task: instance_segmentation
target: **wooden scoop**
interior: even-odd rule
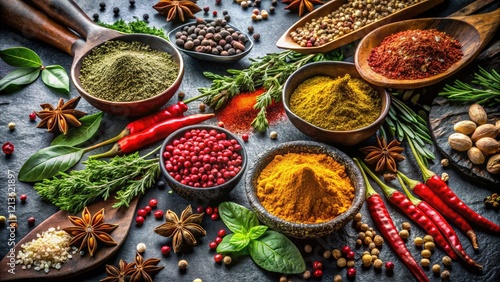
[[[37,226],[14,246],[15,253],[9,252],[0,262],[0,281],[10,281],[26,279],[46,279],[46,281],[51,281],[63,279],[67,279],[70,277],[81,277],[82,273],[87,272],[106,262],[109,258],[117,252],[127,237],[135,212],[138,201],[138,196],[131,202],[129,208],[125,209],[117,209],[111,207],[115,201],[114,197],[109,197],[107,201],[99,201],[87,207],[92,215],[104,208],[105,223],[118,224],[118,227],[110,233],[111,237],[117,242],[117,246],[104,246],[100,245],[93,257],[90,257],[86,248],[84,250],[86,254],[82,257],[79,253],[74,254],[72,259],[63,264],[59,270],[51,268],[47,274],[43,270],[35,271],[33,266],[29,269],[22,270],[20,265],[15,265],[15,274],[8,271],[12,268],[11,262],[15,262],[17,254],[21,249],[22,244],[30,242],[34,239],[37,239],[37,234],[47,230],[52,227],[57,228],[58,226],[62,228],[68,227],[73,225],[68,219],[70,213],[65,211],[59,211],[47,219]],[[81,217],[81,213],[75,215]]]
[[[358,46],[354,57],[354,61],[357,69],[361,76],[367,81],[373,84],[384,87],[398,89],[413,89],[427,86],[438,82],[454,74],[477,57],[481,51],[493,37],[500,24],[500,8],[493,12],[477,15],[446,18],[428,18],[402,21],[390,24],[377,28],[362,39]],[[444,72],[427,78],[410,80],[404,80],[390,79],[373,71],[369,65],[367,60],[373,48],[379,46],[384,38],[395,33],[407,30],[413,30],[415,29],[436,29],[445,33],[458,41],[462,46],[463,57]]]
[[[34,37],[52,45],[74,57],[71,69],[71,80],[83,98],[95,107],[103,111],[117,115],[132,116],[144,115],[162,107],[175,94],[181,83],[184,71],[184,66],[182,57],[175,47],[168,41],[156,36],[141,34],[122,34],[113,30],[101,27],[93,23],[91,19],[72,1],[62,0],[37,0],[30,2],[46,13],[52,18],[75,31],[80,35],[81,39],[62,26],[58,24],[21,0],[0,0],[0,19],[8,25],[20,31],[26,37]],[[149,45],[153,49],[171,54],[173,59],[179,67],[179,72],[177,78],[171,86],[163,92],[151,98],[143,100],[130,102],[115,102],[103,100],[90,95],[82,86],[79,79],[82,60],[91,50],[109,40],[117,40],[129,42],[136,41]]]

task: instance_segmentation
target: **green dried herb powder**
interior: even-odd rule
[[[98,98],[110,101],[121,102],[137,101],[153,97],[167,89],[173,83],[177,77],[179,69],[178,65],[173,61],[170,54],[152,49],[149,45],[138,42],[108,41],[102,45],[93,49],[91,53],[83,59],[81,69],[80,80],[83,87],[88,93]]]

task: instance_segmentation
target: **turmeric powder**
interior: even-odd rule
[[[278,155],[262,170],[257,181],[257,195],[264,208],[272,214],[287,221],[303,223],[318,223],[328,221],[343,213],[350,207],[354,197],[354,188],[352,183],[345,171],[345,167],[326,154],[302,153],[289,153],[282,155]]]

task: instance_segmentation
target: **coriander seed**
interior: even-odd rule
[[[441,279],[444,280],[449,280],[451,275],[449,271],[447,270],[445,270],[441,272]]]
[[[442,259],[443,266],[444,265],[449,267],[450,265],[451,267],[452,260],[449,256],[444,256]]]
[[[369,227],[368,228],[368,224],[364,223],[361,225],[361,230],[363,231],[367,231]]]
[[[363,232],[359,232],[358,234],[358,238],[362,240],[364,240],[366,236],[367,235]]]
[[[356,242],[357,245],[362,245],[363,243],[364,242],[360,239],[357,239]]]
[[[311,253],[312,251],[312,246],[308,244],[307,243],[304,247],[304,252],[307,253]]]
[[[425,249],[423,250],[422,250],[421,254],[423,258],[430,258],[432,254],[430,250]]]
[[[374,242],[373,242],[371,243],[370,243],[368,247],[370,251],[371,250],[372,250],[376,248],[376,246]]]
[[[425,235],[423,239],[424,244],[426,242],[434,242],[434,238],[430,235]]]
[[[440,162],[442,166],[447,167],[449,164],[449,160],[445,158],[440,161]]]
[[[183,270],[187,268],[188,266],[188,262],[185,260],[180,260],[178,263],[178,265],[179,269]]]
[[[354,221],[358,222],[362,220],[362,214],[361,213],[357,213],[354,218]]]
[[[345,267],[347,263],[345,258],[341,257],[339,258],[338,258],[337,262],[337,266],[341,268],[344,268]]]
[[[384,241],[383,237],[379,235],[375,235],[373,239],[373,241],[377,247],[381,247],[383,245]]]
[[[332,254],[331,251],[327,250],[326,249],[323,253],[323,257],[326,259],[330,258]]]
[[[408,222],[403,222],[402,224],[402,228],[408,231],[410,231],[411,227],[411,224]]]
[[[376,248],[375,248],[371,250],[371,255],[376,255],[377,257],[380,253],[380,250]]]
[[[141,253],[145,252],[147,247],[146,246],[144,243],[139,243],[138,245],[137,243],[136,250],[140,253]]]
[[[417,237],[414,239],[414,243],[417,247],[421,247],[423,245],[423,241],[424,241],[421,237]]]
[[[232,260],[233,259],[229,256],[224,256],[223,261],[224,264],[227,265],[231,264]]]
[[[409,237],[409,233],[408,230],[404,229],[400,231],[399,234],[401,238],[405,240]]]
[[[376,255],[371,255],[372,261],[373,263],[377,258],[378,260],[378,256]]]
[[[377,258],[373,263],[374,267],[378,269],[381,269],[383,267],[383,263],[382,260]]]
[[[424,248],[430,251],[433,251],[435,248],[435,243],[433,242],[427,242],[424,244]]]
[[[370,245],[368,244],[372,243],[372,238],[370,237],[365,237],[364,242],[365,245]]]
[[[302,275],[305,280],[306,278],[306,280],[311,278],[311,272],[308,270],[307,270],[302,274],[304,275]],[[286,281],[284,282],[288,281],[286,278],[286,276],[284,281]],[[280,280],[281,282],[281,277]]]
[[[439,264],[434,264],[432,267],[432,271],[437,274],[440,273],[441,269]]]
[[[373,239],[373,233],[372,232],[367,230],[365,233],[366,237],[369,237]]]
[[[342,257],[341,251],[338,249],[334,249],[332,252],[332,256],[336,259],[338,259]]]
[[[361,229],[362,223],[363,222],[358,221],[360,222],[356,222],[356,227],[357,229]]]
[[[203,279],[197,278],[192,281],[194,282],[202,282],[202,280]]]
[[[355,266],[355,261],[353,260],[349,260],[348,262],[347,260],[346,266],[349,268],[351,268]]]
[[[334,276],[333,281],[334,282],[342,282],[342,276],[338,274]]]
[[[426,258],[422,258],[420,263],[422,267],[427,268],[430,266],[430,260]]]
[[[372,256],[368,254],[366,254],[362,256],[362,262],[365,267],[369,267],[372,263]]]

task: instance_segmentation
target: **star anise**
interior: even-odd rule
[[[105,278],[100,280],[100,282],[123,282],[128,281],[128,278],[133,274],[135,270],[134,265],[135,267],[135,263],[126,263],[122,258],[119,263],[119,267],[117,267],[113,265],[106,265],[106,271],[108,276]]]
[[[182,212],[180,220],[175,213],[170,210],[166,211],[166,223],[156,227],[154,230],[154,232],[162,236],[171,237],[173,241],[172,243],[173,249],[175,253],[179,251],[184,240],[190,245],[197,245],[196,237],[200,236],[201,237],[206,235],[206,231],[200,226],[203,218],[203,213],[199,214],[193,214],[191,204]]]
[[[78,103],[82,96],[78,96],[64,103],[64,101],[61,97],[55,109],[51,104],[45,103],[40,105],[43,110],[35,113],[41,120],[37,127],[37,128],[41,128],[46,127],[49,132],[54,132],[58,131],[66,135],[69,125],[76,127],[82,126],[78,119],[86,115],[86,113],[81,111],[75,110]]]
[[[298,14],[300,18],[304,13],[309,12],[313,11],[314,9],[314,5],[321,5],[325,3],[319,0],[282,0],[282,3],[288,4],[289,5],[284,8],[286,9],[296,11],[294,10],[298,10]]]
[[[196,2],[185,0],[178,1],[170,0],[161,0],[152,7],[160,14],[166,16],[166,21],[172,21],[177,19],[183,22],[189,18],[195,18],[194,14],[202,10],[201,8],[194,3]]]
[[[75,226],[68,227],[63,229],[65,231],[73,237],[70,242],[70,245],[79,245],[79,251],[86,246],[87,246],[90,256],[93,256],[97,249],[99,241],[109,246],[112,246],[117,244],[115,240],[109,235],[118,225],[104,223],[104,208],[102,209],[92,216],[86,206],[82,213],[82,217],[70,216],[68,218]]]
[[[403,152],[403,148],[399,146],[400,142],[395,139],[388,144],[382,136],[381,138],[377,137],[378,146],[368,146],[361,148],[361,152],[363,152],[366,156],[364,161],[369,164],[376,164],[375,172],[389,171],[393,173],[397,173],[397,168],[396,163],[405,159],[405,158],[401,153]]]
[[[155,275],[165,267],[156,265],[161,261],[157,258],[150,258],[144,261],[143,257],[138,253],[136,253],[135,260],[133,264],[136,268],[132,268],[133,272],[130,277],[130,281],[133,282],[145,281],[146,282],[152,282],[153,280],[151,276]]]

